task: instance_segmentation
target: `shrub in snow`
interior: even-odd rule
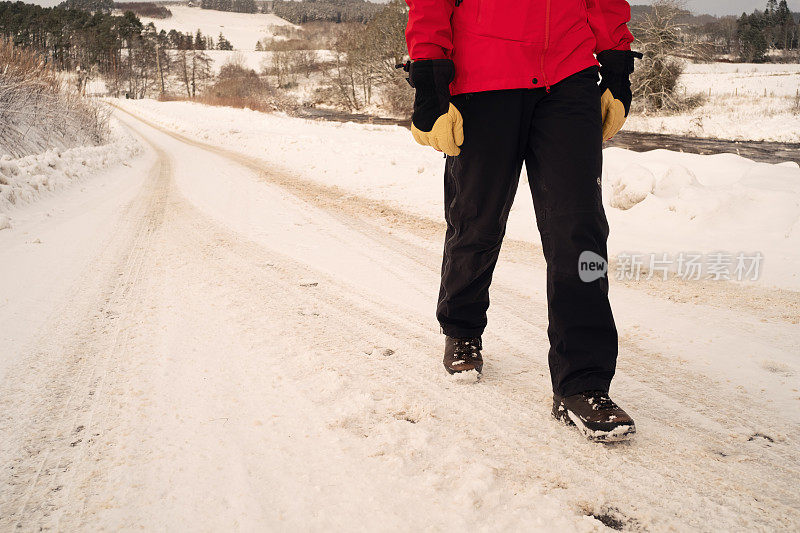
[[[57,72],[35,52],[15,46],[0,38],[0,153],[17,158],[55,148],[69,148],[86,145],[99,145],[108,139],[108,110],[66,88]]]
[[[11,228],[10,218],[6,215],[4,214],[0,214],[0,230],[9,229]]]
[[[682,0],[654,0],[648,14],[635,20],[630,27],[637,39],[636,47],[644,53],[644,59],[638,62],[632,77],[632,86],[635,99],[648,110],[671,110],[690,109],[703,104],[703,95],[685,96],[678,91],[678,81],[686,66],[679,56],[694,55],[694,50],[682,37],[681,19],[685,14]]]

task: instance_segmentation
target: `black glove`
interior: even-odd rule
[[[614,98],[623,104],[625,111],[625,116],[628,116],[632,100],[630,77],[634,70],[634,58],[642,59],[643,55],[638,52],[618,50],[607,50],[597,54],[597,59],[600,64],[600,73],[602,77],[600,85],[601,94],[605,93],[606,89],[610,90]]]
[[[455,67],[451,59],[413,61],[408,68],[410,85],[416,89],[411,131],[414,138],[419,144],[430,146],[451,156],[460,155],[460,145],[464,142],[463,127],[463,120],[457,108],[451,104],[449,86],[455,75]]]
[[[643,58],[642,54],[637,52],[614,50],[609,50],[598,53],[597,58],[601,64],[600,71],[602,78],[600,85],[601,103],[603,125],[602,134],[603,141],[609,140],[621,130],[630,111],[632,99],[630,76],[634,69],[634,58]]]
[[[408,82],[416,91],[412,123],[423,131],[430,131],[437,119],[448,111],[450,100],[449,85],[455,77],[455,69],[453,61],[448,59],[414,61],[410,65]]]

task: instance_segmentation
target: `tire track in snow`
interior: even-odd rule
[[[31,350],[33,359],[27,367],[21,367],[5,378],[10,390],[0,391],[3,407],[17,418],[7,420],[9,432],[25,436],[25,444],[18,445],[9,438],[9,452],[18,446],[11,482],[2,490],[4,503],[0,515],[0,530],[5,525],[16,530],[58,529],[64,510],[71,502],[76,472],[86,467],[85,450],[98,434],[93,434],[109,373],[118,359],[124,355],[124,339],[120,340],[119,318],[125,315],[126,303],[139,280],[152,235],[162,216],[165,179],[170,171],[156,164],[141,192],[121,216],[116,229],[61,311],[54,314],[54,324],[42,334]],[[37,378],[45,384],[44,397],[33,405],[30,401],[31,387]]]

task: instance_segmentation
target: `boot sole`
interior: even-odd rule
[[[472,369],[459,370],[455,370],[451,368],[446,365],[443,365],[446,371],[451,375],[455,375],[455,374],[468,372],[474,370],[479,374],[482,374],[482,365],[476,366]]]
[[[583,436],[592,442],[607,443],[623,442],[631,439],[636,432],[635,425],[623,426],[619,426],[609,431],[591,430],[581,423],[577,424],[568,411],[557,409],[552,414],[554,418],[568,426],[576,427]]]

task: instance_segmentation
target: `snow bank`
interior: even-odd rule
[[[800,166],[792,162],[775,165],[753,162],[731,154],[707,156],[658,150],[646,153],[637,153],[616,148],[605,149],[604,199],[612,229],[610,248],[614,254],[624,251],[673,256],[682,252],[745,254],[761,253],[765,256],[763,280],[770,284],[795,288],[800,286]]]
[[[14,159],[7,155],[0,157],[0,229],[3,229],[3,215],[9,227],[7,213],[16,207],[34,202],[43,195],[62,189],[76,182],[82,181],[96,172],[129,160],[140,152],[142,146],[121,127],[115,123],[112,127],[112,142],[99,146],[85,146],[66,149],[51,149],[38,154]]]
[[[763,253],[765,260],[761,283],[800,289],[800,167],[794,163],[775,165],[759,163],[731,154],[707,156],[658,150],[643,154],[611,147],[605,150],[604,200],[612,230],[609,246],[613,256],[623,252],[640,252],[644,254],[691,252]],[[335,186],[433,220],[442,220],[442,186],[443,160],[440,154],[415,144],[407,130],[401,127],[315,121],[238,109],[211,107],[185,102],[161,102],[143,100],[118,103],[144,118],[190,137],[263,159],[275,168],[327,185]],[[511,212],[508,233],[512,238],[538,242],[531,198],[524,183]]]

